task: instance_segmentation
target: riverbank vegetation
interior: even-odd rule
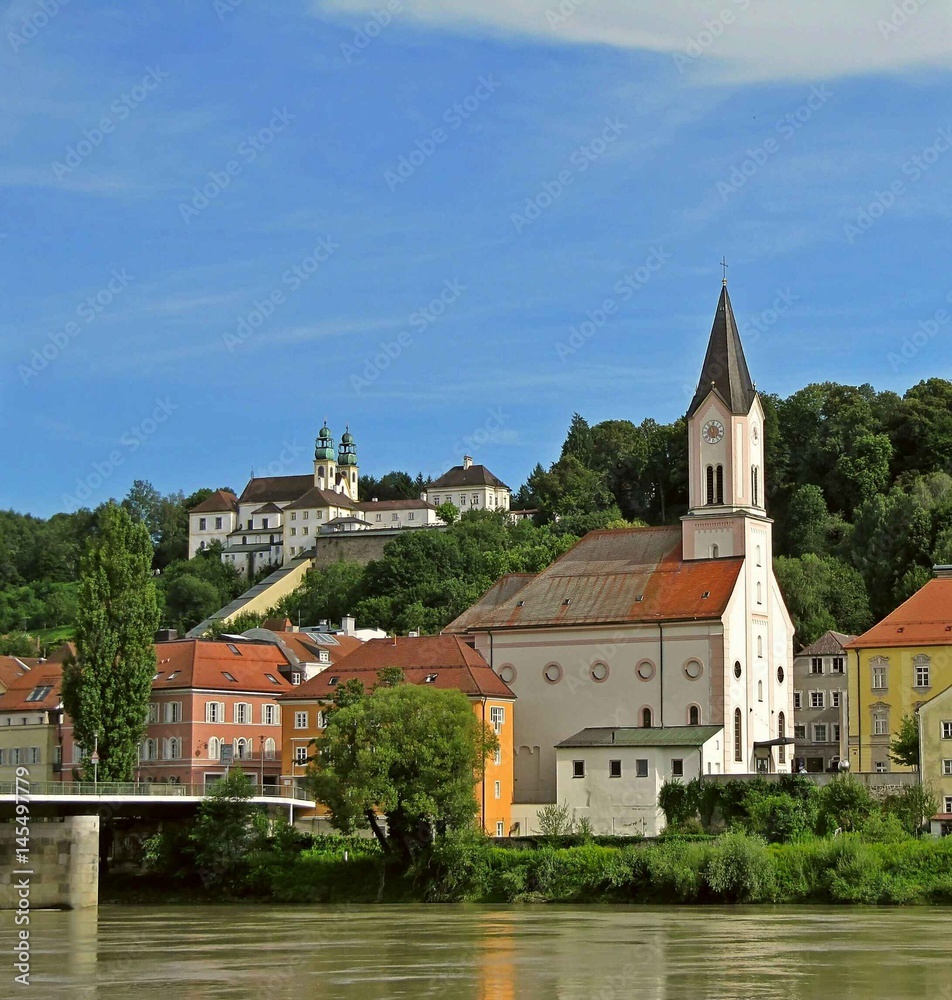
[[[465,902],[503,903],[562,902],[672,904],[781,903],[952,904],[952,839],[919,838],[908,832],[918,805],[876,800],[853,779],[838,779],[812,795],[799,780],[779,794],[765,797],[759,783],[728,782],[708,820],[712,825],[731,823],[721,834],[685,831],[701,819],[691,815],[657,840],[593,837],[588,833],[497,842],[471,831],[421,839],[410,860],[369,838],[346,836],[309,837],[281,823],[272,824],[247,801],[252,786],[237,771],[206,801],[196,822],[165,833],[149,842],[145,860],[149,875],[104,890],[104,898],[132,901],[211,901],[258,900],[278,903]],[[800,821],[781,833],[777,819],[790,813],[790,801],[770,802],[783,796],[802,802],[800,807],[831,835],[813,833]],[[754,785],[746,795],[739,792],[742,784]]]

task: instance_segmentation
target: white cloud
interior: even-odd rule
[[[396,16],[434,28],[467,33],[535,36],[550,43],[595,44],[669,54],[686,75],[719,82],[828,79],[832,77],[935,68],[952,69],[952,7],[944,0],[638,0],[446,0],[402,0],[403,12]],[[312,0],[313,13],[323,17],[347,15],[347,25],[356,27],[380,5],[379,0]]]

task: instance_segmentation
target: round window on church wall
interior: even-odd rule
[[[734,674],[735,678],[740,678],[742,674],[742,669],[741,665],[739,661],[735,661],[734,668]]]
[[[558,683],[562,678],[563,672],[561,666],[556,663],[550,663],[543,669],[544,678],[548,683],[553,684]]]
[[[777,671],[777,677],[778,683],[783,683],[785,676],[783,666],[778,666]]]
[[[636,673],[639,678],[644,681],[649,681],[654,677],[655,671],[655,666],[651,661],[643,660],[636,666]]]
[[[703,672],[703,665],[697,660],[692,660],[687,661],[684,667],[684,673],[689,679],[694,680],[700,678]]]
[[[514,666],[510,664],[505,664],[500,667],[499,674],[500,677],[505,683],[510,684],[516,679],[517,672]]]
[[[600,683],[606,680],[609,675],[609,666],[603,662],[597,662],[590,668],[590,675],[593,680]]]

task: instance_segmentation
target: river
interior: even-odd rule
[[[244,1000],[248,998],[309,1000],[443,997],[461,1000],[615,1000],[622,997],[732,1000],[738,998],[897,1000],[952,997],[952,910],[918,908],[896,909],[796,907],[650,908],[605,906],[378,906],[360,907],[165,907],[103,906],[97,911],[33,913],[31,988],[15,985],[9,945],[3,947],[5,965],[0,996],[82,1000]],[[2,914],[4,938],[12,940],[10,914]]]

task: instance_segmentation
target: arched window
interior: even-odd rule
[[[719,548],[717,544],[713,544],[711,547],[711,558],[718,558],[719,554]]]
[[[707,468],[707,504],[713,504],[715,497],[714,472],[714,467],[709,465]]]
[[[274,738],[268,738],[265,742],[264,753],[265,759],[274,759],[276,751],[276,744]]]
[[[319,477],[324,477],[325,475],[325,467],[322,465],[318,467],[318,473]]]
[[[236,759],[246,759],[250,753],[250,741],[243,738],[236,738],[234,745],[235,755]]]
[[[753,466],[751,471],[752,485],[752,504],[755,506],[759,506],[759,470],[757,466]]]
[[[763,657],[763,639],[762,635],[757,635],[757,656],[761,658]]]
[[[174,737],[169,739],[169,759],[181,759],[181,747],[180,740]]]
[[[700,709],[696,704],[689,707],[689,725],[694,726],[700,725]]]
[[[762,564],[761,547],[759,544],[756,548],[756,564],[759,568]]]
[[[718,465],[716,471],[716,500],[717,504],[723,504],[724,500],[724,472],[723,465]]]
[[[762,584],[759,582],[757,582],[756,587],[756,600],[757,604],[762,604]]]
[[[742,721],[741,709],[737,708],[734,714],[734,755],[735,761],[743,761]]]
[[[778,715],[778,737],[781,739],[785,738],[785,714],[781,711]],[[783,765],[786,761],[786,744],[780,743],[778,747],[778,762]]]
[[[243,536],[242,540],[242,544],[245,545],[247,544],[247,536]]]
[[[211,737],[208,742],[208,756],[210,760],[219,760],[220,756],[221,740],[216,737]]]
[[[761,702],[763,701],[763,681],[759,679],[757,689],[758,697],[758,701]]]
[[[642,723],[643,727],[648,728],[652,728],[652,713],[650,708],[647,707],[643,709],[642,718]]]

